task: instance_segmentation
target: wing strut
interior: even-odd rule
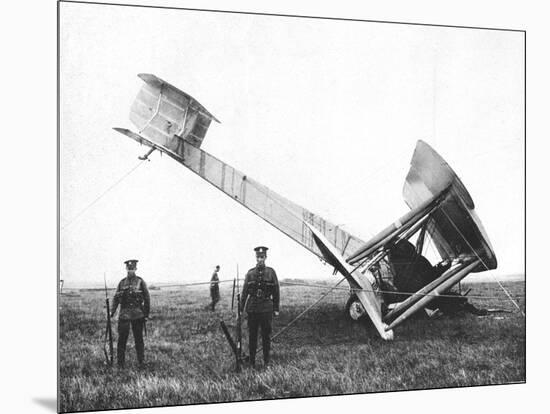
[[[380,232],[349,256],[347,262],[351,264],[355,263],[368,256],[381,247],[384,246],[410,229],[416,225],[419,221],[432,213],[444,200],[448,192],[448,188],[440,193],[426,201],[416,208],[410,211]]]
[[[150,161],[150,159],[148,157],[154,152],[156,148],[155,147],[151,147],[151,148],[145,155],[137,157],[141,160],[146,160]]]
[[[328,262],[336,268],[348,281],[353,289],[357,289],[356,294],[381,337],[385,340],[393,340],[393,333],[382,320],[382,315],[380,302],[376,294],[376,290],[374,284],[376,280],[370,280],[366,274],[362,274],[357,267],[354,268],[346,262],[339,252],[324,236],[320,231],[305,221],[304,223],[310,230],[317,245]]]
[[[386,329],[390,330],[394,328],[405,320],[414,313],[424,307],[437,297],[457,283],[470,273],[474,268],[480,264],[480,259],[475,258],[466,261],[448,270],[444,273],[440,277],[424,287],[399,305],[383,318],[386,323],[391,320],[394,319]]]

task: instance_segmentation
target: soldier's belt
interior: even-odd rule
[[[127,302],[125,303],[121,303],[121,306],[125,308],[136,308],[140,309],[141,308],[141,304],[139,303],[131,302]]]
[[[259,299],[270,299],[271,295],[271,292],[267,291],[268,290],[257,289],[255,293],[252,296]]]

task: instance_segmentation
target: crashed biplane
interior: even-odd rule
[[[423,141],[418,141],[403,190],[403,198],[411,210],[366,242],[345,231],[336,225],[283,197],[200,148],[212,120],[220,122],[193,97],[151,74],[139,74],[144,83],[131,107],[130,120],[138,129],[137,133],[120,127],[115,130],[150,148],[140,159],[146,159],[155,150],[168,155],[256,214],[333,267],[346,278],[352,292],[345,308],[353,319],[369,318],[382,338],[388,340],[393,339],[393,329],[417,311],[427,308],[444,310],[469,305],[465,297],[450,290],[470,273],[496,269],[497,261],[486,233],[474,209],[474,202],[460,179],[438,153]],[[434,267],[423,253],[428,238],[433,243],[441,260]]]

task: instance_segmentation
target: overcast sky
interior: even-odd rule
[[[417,139],[425,140],[445,158],[469,189],[499,261],[497,275],[524,272],[524,35],[518,32],[405,25],[82,4],[60,4],[61,121],[60,126],[61,200],[61,277],[68,286],[100,285],[105,271],[110,285],[125,275],[123,261],[132,257],[140,260],[138,273],[150,283],[192,281],[209,278],[216,263],[221,266],[220,278],[234,278],[238,263],[241,275],[255,263],[252,248],[258,245],[269,246],[268,264],[275,268],[280,278],[297,277],[331,278],[332,270],[306,250],[170,158],[155,154],[116,185],[136,164],[147,149],[112,130],[112,126],[137,130],[128,119],[130,106],[142,84],[137,73],[153,73],[195,97],[222,122],[212,124],[202,148],[292,200],[365,240],[408,211],[400,193]]]

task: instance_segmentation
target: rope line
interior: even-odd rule
[[[318,303],[322,300],[342,283],[342,282],[347,279],[343,278],[326,292],[322,295],[319,299],[309,306],[278,332],[272,336],[272,341],[274,341],[274,339],[280,335],[299,319],[312,308]]]
[[[514,300],[509,293],[500,282],[497,278],[496,280],[496,276],[493,275],[493,276],[498,284],[508,297],[510,300],[525,318],[525,314],[523,311],[519,306]]]
[[[224,283],[233,282],[233,279],[223,279],[225,280],[220,280],[216,282],[210,282],[212,281],[204,282],[196,282],[184,284],[154,284],[150,285],[150,289],[152,287],[151,286],[160,288],[173,287],[184,287],[189,286],[208,285],[213,283],[217,283],[219,284]]]
[[[135,166],[118,180],[113,184],[109,187],[95,199],[83,209],[66,224],[61,228],[62,231],[69,227],[72,223],[97,202],[105,195],[111,190],[119,184],[127,177],[139,167],[145,160],[142,160]]]
[[[210,281],[206,282],[196,282],[185,284],[149,284],[149,290],[156,290],[156,288],[182,287],[202,285],[208,285],[214,282]],[[66,287],[65,285],[65,289],[76,290],[103,290],[106,288],[100,287]],[[224,279],[217,282],[218,284],[222,283],[226,283],[233,282],[233,279]],[[109,290],[117,290],[114,286],[106,289]]]
[[[487,265],[471,245],[453,221],[444,210],[441,210],[474,254],[481,262],[486,269],[489,270]],[[301,218],[296,214],[286,205],[276,199],[272,199],[272,200],[296,219],[301,220]],[[508,298],[521,313],[525,316],[525,314],[514,300],[510,294],[499,281],[495,279]],[[387,293],[405,295],[411,295],[417,293],[404,292],[380,291],[369,290],[370,292],[379,293]],[[259,186],[252,184],[253,187],[267,198],[269,198],[269,193]],[[433,249],[437,252],[434,241],[430,237],[428,243],[428,247]],[[501,297],[472,296],[469,298],[482,298],[503,300]],[[454,297],[457,296],[451,295],[421,294],[424,296]],[[357,289],[354,291],[369,291],[364,289]],[[301,207],[301,210],[310,211],[305,209]],[[252,185],[249,181],[247,185]],[[433,222],[432,227],[435,225]]]
[[[487,265],[471,245],[453,221],[444,210],[441,210],[455,229],[466,243],[475,256],[481,261],[486,269],[489,270]],[[301,218],[296,214],[286,205],[281,201],[277,199],[270,199],[296,219],[301,221]],[[367,291],[377,293],[384,293],[402,295],[412,295],[417,293],[385,291],[377,290],[379,291],[360,289],[351,289],[351,291]],[[524,315],[522,310],[509,293],[500,282],[496,280],[500,287],[518,310]],[[248,182],[248,185],[252,185],[258,192],[263,193],[266,198],[269,198],[269,192],[264,190],[261,186]],[[428,245],[427,247],[432,249],[438,254],[434,241],[430,237],[428,240]],[[502,297],[473,296],[473,295],[469,298],[490,299],[495,299],[502,300]],[[457,296],[451,295],[421,294],[424,296],[455,297]],[[309,211],[305,209],[301,207],[302,210]],[[435,224],[431,223],[433,228]]]
[[[383,290],[361,289],[346,287],[337,287],[341,282],[331,288],[331,290],[337,290],[351,292],[362,292],[383,293],[407,296],[415,295],[420,296],[426,296],[447,297],[456,298],[456,295],[438,294],[440,295],[426,293],[408,292]],[[280,281],[279,285],[296,286],[326,289],[330,286],[319,284],[313,284],[296,282]],[[150,284],[150,290],[154,290],[151,287],[165,288],[170,287],[182,287],[193,286],[208,285],[212,282],[192,282],[194,283],[182,284],[156,285]],[[468,295],[468,298],[478,299],[509,300],[500,296]],[[65,287],[65,289],[69,289],[73,290],[77,289],[90,290],[104,290],[104,288],[69,288]],[[225,279],[217,282],[220,283],[226,283],[233,282],[233,279]],[[516,294],[515,296],[522,298],[526,296]],[[108,290],[115,290],[115,288],[108,288]],[[501,283],[497,280],[496,280],[499,284]]]
[[[393,291],[381,290],[358,289],[352,288],[333,288],[339,290],[344,290],[352,292],[362,292],[383,293],[399,295],[403,295],[412,296],[412,295],[421,296],[447,297],[456,298],[458,295],[435,294],[412,292]],[[290,285],[310,287],[323,288],[327,288],[327,286],[321,285],[290,282],[281,281],[279,285]],[[508,300],[500,296],[470,295],[468,294],[468,298],[483,299]],[[514,295],[517,297],[523,297],[526,295]]]

